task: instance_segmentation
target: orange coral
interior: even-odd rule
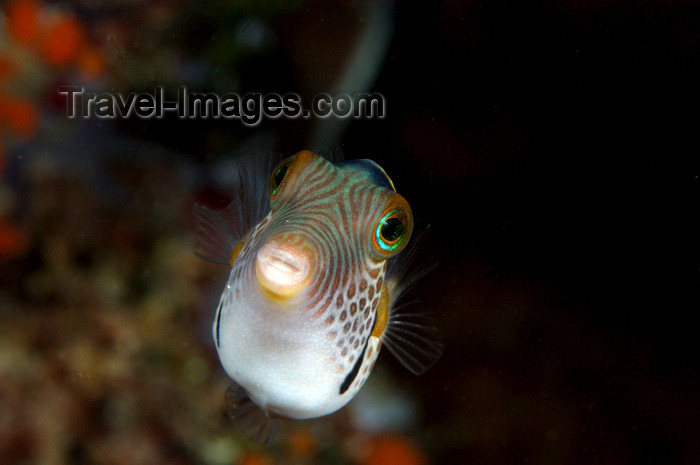
[[[299,428],[289,433],[287,437],[287,445],[292,454],[298,457],[309,457],[313,455],[317,448],[317,443],[311,431],[307,429],[303,429]]]
[[[61,16],[47,28],[43,37],[41,51],[43,57],[49,64],[56,65],[65,65],[75,61],[84,44],[84,33],[82,28],[78,22],[73,18],[68,16]]]
[[[32,102],[24,99],[8,96],[4,96],[0,93],[0,126],[7,128],[22,137],[29,137],[35,133],[38,122],[38,116],[36,108]]]
[[[22,254],[26,247],[26,238],[21,230],[1,218],[0,219],[0,259],[14,258]]]
[[[23,76],[18,74],[20,67],[17,62],[17,57],[11,53],[13,47],[22,49],[20,54],[27,53],[36,55],[49,65],[48,69],[33,67],[37,72],[52,73],[54,68],[70,65],[76,68],[85,78],[94,79],[100,76],[104,70],[104,62],[98,51],[88,43],[86,29],[77,19],[64,11],[48,8],[36,0],[10,0],[5,9],[6,37],[0,37],[2,44],[7,38],[10,48],[10,53],[3,51],[0,55],[0,80],[4,84],[0,91],[0,137],[10,137],[17,136],[25,138],[34,135],[38,127],[40,102],[26,96],[44,96],[43,91],[34,89],[19,91],[24,97],[16,96],[12,79],[22,80]]]
[[[419,449],[407,439],[401,436],[388,434],[379,437],[375,439],[369,454],[362,463],[364,465],[427,465],[427,460],[423,452]]]
[[[9,57],[4,56],[0,54],[0,80],[7,76],[9,77],[16,72],[16,68],[15,64],[11,61]]]
[[[93,49],[85,49],[80,55],[78,59],[78,67],[83,74],[90,78],[95,78],[102,74],[104,67],[104,61],[101,55]]]
[[[7,22],[9,35],[14,41],[25,44],[32,43],[37,37],[39,29],[39,21],[40,5],[36,2],[32,0],[15,0],[8,5],[7,12]]]
[[[247,452],[239,462],[238,465],[271,465],[272,462],[264,455],[259,453],[251,452]]]
[[[101,71],[101,60],[95,59],[96,53],[87,44],[85,29],[77,19],[64,12],[56,12],[46,13],[42,4],[33,0],[15,0],[7,6],[7,21],[9,37],[16,43],[31,47],[51,66],[63,66],[75,63],[88,75],[94,76]],[[2,71],[0,66],[0,77]]]

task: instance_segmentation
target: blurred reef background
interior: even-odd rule
[[[689,1],[364,1],[13,0],[0,2],[0,462],[5,465],[444,464],[700,464],[700,378],[697,328],[691,317],[700,309],[698,240],[699,180],[691,175],[662,176],[666,166],[697,158],[700,4]],[[284,423],[269,449],[252,444],[230,426],[222,405],[228,381],[215,353],[210,327],[226,270],[195,257],[191,208],[195,202],[224,207],[231,191],[231,160],[245,149],[273,149],[290,155],[302,149],[323,150],[339,146],[347,158],[371,158],[385,168],[418,217],[432,224],[432,244],[441,265],[417,286],[416,295],[434,314],[446,347],[442,359],[422,377],[414,377],[384,353],[366,387],[349,406],[325,419]],[[298,93],[307,103],[319,92],[379,92],[387,99],[385,119],[267,119],[253,128],[235,120],[66,118],[66,99],[56,91],[67,84],[95,92],[149,92],[162,85],[170,97],[183,85],[193,92]]]

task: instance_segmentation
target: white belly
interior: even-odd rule
[[[246,390],[253,401],[268,412],[299,419],[322,416],[341,408],[349,400],[349,396],[339,394],[339,388],[345,374],[338,372],[334,349],[324,331],[314,331],[315,320],[303,325],[291,318],[277,317],[274,322],[264,318],[270,312],[236,311],[235,304],[223,308],[219,326],[219,355],[222,365],[229,376]]]

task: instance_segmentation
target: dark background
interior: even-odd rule
[[[395,41],[376,87],[385,90],[391,113],[401,120],[367,128],[373,138],[351,129],[345,144],[395,154],[388,169],[419,215],[430,218],[443,265],[431,280],[447,337],[445,358],[426,377],[435,376],[436,385],[430,391],[439,419],[454,409],[477,421],[465,427],[475,438],[439,455],[439,461],[488,463],[553,462],[564,456],[567,463],[690,463],[696,460],[698,355],[692,315],[698,304],[698,263],[695,243],[698,182],[694,176],[666,176],[664,167],[689,158],[695,150],[693,106],[697,100],[698,4],[675,2],[466,2],[459,4],[445,3],[430,10],[398,5]],[[542,447],[550,427],[559,433],[558,446]]]

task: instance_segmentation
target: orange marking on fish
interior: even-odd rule
[[[240,253],[241,250],[245,244],[245,241],[240,242],[234,246],[229,262],[229,263],[232,268],[235,262],[235,261]]]
[[[389,311],[389,297],[387,289],[385,285],[382,288],[380,300],[378,308],[376,315],[376,323],[372,332],[371,335],[372,336],[379,338],[382,336],[388,323]]]

